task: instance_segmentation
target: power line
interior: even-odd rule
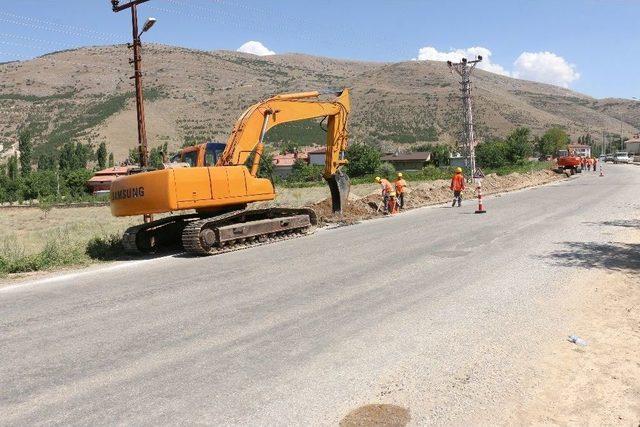
[[[84,35],[88,37],[89,34],[93,36],[90,37],[106,39],[118,38],[119,36],[113,33],[107,33],[94,30],[90,28],[58,23],[44,20],[28,16],[14,14],[9,12],[4,12],[0,11],[0,16],[4,16],[5,18],[12,18],[32,23],[41,26],[57,27],[64,30],[72,32],[79,35]]]

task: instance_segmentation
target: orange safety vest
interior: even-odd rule
[[[393,188],[390,182],[387,180],[383,178],[380,182],[382,189],[383,195],[387,194],[388,196],[393,190]]]
[[[403,179],[397,179],[395,182],[396,192],[399,194],[403,194],[407,185],[405,180]]]
[[[456,191],[461,191],[465,189],[464,180],[464,176],[460,173],[456,173],[453,177],[451,183],[451,190]]]

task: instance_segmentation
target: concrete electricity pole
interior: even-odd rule
[[[464,122],[465,140],[464,145],[465,165],[471,172],[471,177],[476,176],[475,147],[475,143],[476,145],[471,99],[471,84],[470,77],[477,64],[482,61],[482,56],[477,56],[477,60],[469,61],[464,57],[458,64],[447,60],[447,64],[451,70],[456,72],[461,78],[461,88],[464,114],[465,118]]]
[[[129,61],[134,65],[134,76],[130,77],[135,81],[137,115],[138,143],[140,165],[143,169],[148,166],[148,155],[143,92],[142,85],[141,54],[141,34],[149,30],[154,25],[156,20],[150,17],[145,24],[141,32],[138,31],[137,6],[150,0],[133,0],[125,4],[120,5],[120,0],[111,0],[112,6],[114,12],[119,12],[128,8],[131,9],[133,42],[129,47],[133,49],[133,59]]]

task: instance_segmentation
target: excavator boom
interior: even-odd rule
[[[340,213],[346,204],[350,187],[348,176],[339,169],[348,162],[342,156],[347,147],[348,136],[346,127],[350,108],[349,89],[335,93],[336,97],[333,101],[323,102],[316,99],[324,93],[318,91],[295,93],[278,95],[254,105],[247,109],[237,121],[227,141],[226,148],[218,162],[217,166],[229,166],[245,164],[248,158],[256,149],[261,153],[265,134],[270,129],[281,124],[289,122],[323,117],[327,119],[326,155],[323,176],[331,190],[333,212]],[[259,160],[256,155],[255,161]]]

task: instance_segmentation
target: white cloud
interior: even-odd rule
[[[478,64],[478,68],[482,69],[486,71],[501,75],[510,76],[510,73],[505,68],[498,64],[492,63],[491,58],[492,53],[489,49],[482,47],[472,47],[464,49],[453,49],[447,52],[442,52],[431,46],[427,46],[419,49],[417,60],[451,61],[458,62],[463,58],[474,59],[479,55],[483,57],[483,61]]]
[[[269,49],[260,42],[258,41],[248,41],[238,48],[237,51],[240,52],[252,54],[256,55],[261,56],[275,55],[275,52]]]
[[[413,60],[426,60],[459,62],[462,58],[473,59],[479,55],[483,57],[483,61],[478,64],[478,68],[501,75],[547,83],[567,88],[573,82],[581,77],[574,64],[569,64],[565,59],[551,52],[524,52],[515,60],[513,71],[509,71],[502,66],[491,61],[492,52],[487,48],[478,46],[462,49],[452,49],[448,51],[438,51],[435,47],[427,46],[419,49],[418,57]]]
[[[571,83],[581,77],[575,66],[569,63],[562,57],[550,52],[539,52],[535,53],[529,52],[523,52],[514,63],[515,70],[512,75],[517,78],[532,80],[551,84],[568,88]]]

